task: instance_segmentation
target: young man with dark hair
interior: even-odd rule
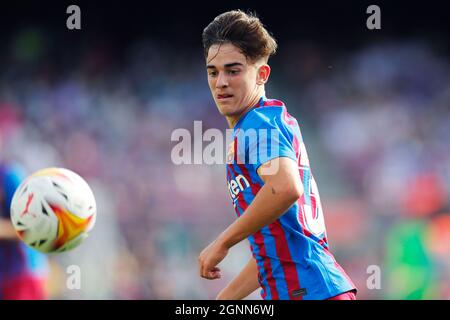
[[[256,16],[235,10],[217,16],[203,31],[203,41],[209,87],[219,111],[225,118],[233,133],[228,155],[231,161],[227,162],[227,177],[229,190],[238,218],[207,247],[199,255],[199,272],[201,277],[208,279],[221,278],[220,270],[217,265],[224,259],[230,248],[248,237],[253,256],[240,273],[218,294],[217,299],[243,299],[260,286],[263,299],[355,299],[356,288],[345,272],[335,260],[328,246],[323,214],[317,186],[311,172],[308,158],[297,121],[287,111],[283,101],[265,98],[265,84],[268,80],[271,69],[267,63],[270,56],[274,54],[277,48],[276,42]]]

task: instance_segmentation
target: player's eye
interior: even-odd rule
[[[217,71],[209,71],[208,74],[210,77],[214,77],[217,76]]]
[[[236,69],[232,69],[227,72],[231,75],[236,75],[241,71]]]

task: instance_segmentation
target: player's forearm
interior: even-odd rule
[[[219,300],[238,300],[242,299],[246,297],[256,290],[260,285],[258,281],[258,272],[257,265],[255,259],[251,258],[247,264],[239,274],[219,293],[216,299]]]
[[[296,188],[292,188],[288,185],[266,183],[259,191],[251,204],[247,209],[244,214],[240,217],[232,224],[219,236],[218,241],[222,243],[225,247],[230,248],[244,239],[258,231],[265,226],[270,224],[278,218],[297,201],[301,194]]]
[[[11,240],[18,239],[15,231],[10,221],[6,219],[0,218],[0,240]]]

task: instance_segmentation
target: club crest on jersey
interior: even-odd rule
[[[229,144],[227,152],[226,163],[231,164],[229,163],[233,163],[234,157],[235,140],[234,140]]]

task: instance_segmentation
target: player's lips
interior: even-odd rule
[[[223,101],[227,99],[229,99],[233,97],[233,95],[229,94],[219,94],[218,93],[217,98],[219,101]]]

